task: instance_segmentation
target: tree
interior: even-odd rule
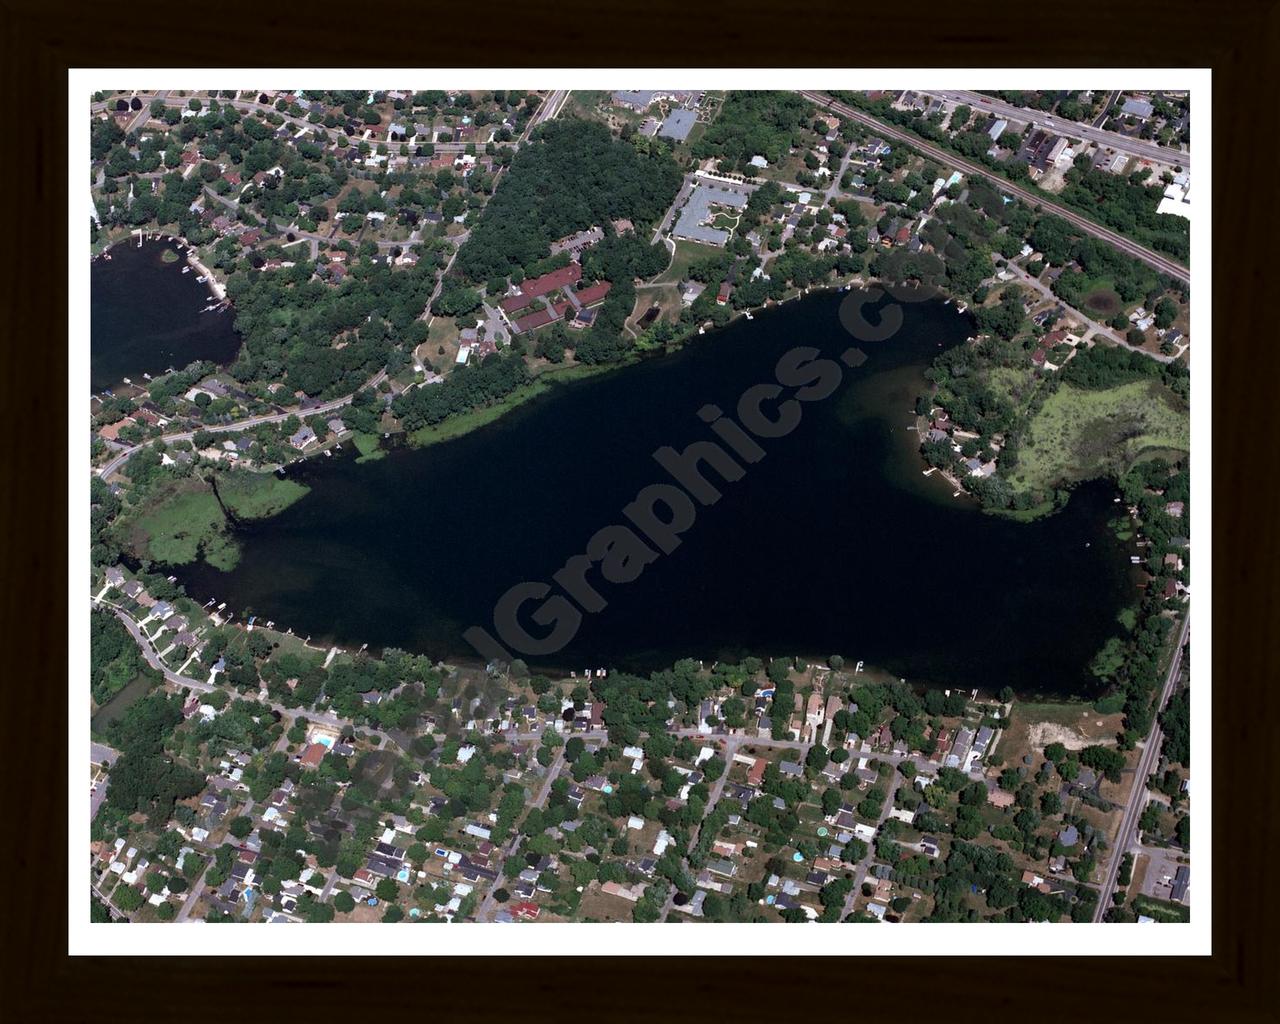
[[[232,820],[228,826],[228,831],[234,836],[239,839],[244,839],[249,835],[253,828],[253,823],[251,818],[244,816],[238,816]]]
[[[382,878],[377,883],[375,889],[375,894],[379,900],[386,901],[394,901],[399,896],[399,888],[397,884],[393,879],[387,878]]]
[[[349,892],[341,891],[334,896],[333,903],[336,910],[341,913],[349,913],[355,909],[355,901]]]
[[[141,893],[136,886],[126,885],[118,885],[112,894],[112,900],[119,909],[127,913],[135,911],[142,906],[144,899]]]

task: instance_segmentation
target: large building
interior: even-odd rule
[[[681,108],[672,111],[662,124],[658,133],[659,137],[668,138],[678,141],[684,141],[688,136],[696,121],[696,112]]]
[[[713,207],[720,206],[739,210],[745,207],[750,193],[749,189],[732,187],[728,185],[701,179],[690,195],[672,231],[672,238],[692,240],[719,246],[725,245],[729,237],[729,231],[713,227],[710,223],[714,216]]]

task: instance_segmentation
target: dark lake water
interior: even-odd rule
[[[156,376],[171,367],[179,369],[199,359],[228,364],[239,350],[240,338],[233,328],[234,315],[229,309],[201,312],[204,308],[218,301],[206,284],[196,281],[201,272],[194,268],[184,275],[187,260],[175,243],[148,241],[140,248],[133,239],[111,247],[109,260],[101,257],[91,263],[91,388],[95,393],[119,385],[126,376],[140,384],[144,373]],[[163,261],[163,252],[174,252],[179,258],[170,264]]]
[[[1116,613],[1134,598],[1125,550],[1106,525],[1116,510],[1107,484],[1082,485],[1062,512],[1029,525],[985,515],[939,480],[922,478],[912,411],[929,358],[971,332],[970,321],[937,301],[905,307],[906,323],[891,340],[861,345],[868,357],[828,399],[806,403],[800,425],[786,437],[761,442],[768,454],[734,483],[719,482],[722,500],[699,511],[679,546],[626,585],[594,580],[608,607],[584,618],[570,645],[543,663],[563,668],[609,666],[650,669],[684,657],[833,653],[886,668],[915,682],[1060,694],[1088,692],[1087,663],[1116,626]],[[651,453],[713,437],[696,412],[709,402],[731,411],[748,386],[773,380],[778,357],[798,344],[838,357],[852,341],[837,317],[842,296],[829,293],[794,302],[698,340],[679,353],[564,386],[457,440],[420,450],[403,449],[363,465],[344,457],[313,459],[290,470],[312,493],[280,515],[238,531],[244,555],[228,574],[200,564],[175,570],[192,596],[272,619],[298,633],[349,645],[398,646],[442,657],[474,654],[460,634],[477,623],[492,631],[496,599],[520,581],[546,581],[601,528],[624,521],[621,510],[647,485],[671,480]]]

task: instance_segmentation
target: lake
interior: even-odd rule
[[[159,375],[171,367],[178,370],[195,361],[206,360],[225,365],[233,360],[240,347],[240,338],[233,328],[234,315],[228,307],[203,311],[218,301],[206,283],[199,282],[200,271],[192,267],[185,275],[182,269],[188,266],[183,250],[174,242],[149,241],[139,248],[135,238],[110,247],[110,259],[99,257],[91,262],[91,323],[90,366],[92,391],[97,393],[120,384],[127,377],[143,385],[143,374]],[[165,262],[166,251],[179,257],[172,262]]]
[[[768,453],[731,484],[708,472],[724,497],[699,511],[675,551],[652,562],[633,583],[596,582],[605,610],[584,616],[575,636],[559,653],[529,663],[576,669],[603,666],[648,670],[687,656],[736,659],[745,654],[842,657],[887,669],[914,682],[996,690],[1007,684],[1024,694],[1086,695],[1095,684],[1085,668],[1105,639],[1118,631],[1116,613],[1135,598],[1125,547],[1106,526],[1117,510],[1107,483],[1081,485],[1062,512],[1029,524],[987,515],[936,477],[923,478],[912,411],[930,358],[972,332],[971,320],[938,301],[905,305],[905,323],[890,341],[860,343],[867,357],[828,398],[804,404],[800,425],[785,437],[760,442]],[[602,527],[625,522],[621,510],[646,486],[671,480],[652,453],[714,437],[696,413],[709,402],[732,412],[747,387],[772,380],[780,355],[801,344],[834,358],[851,346],[838,314],[843,295],[825,292],[761,313],[694,341],[680,352],[554,388],[483,429],[425,449],[396,449],[379,461],[357,464],[351,455],[308,460],[288,470],[312,491],[280,515],[236,529],[244,556],[226,574],[201,563],[173,569],[196,601],[215,598],[243,614],[258,614],[298,633],[352,647],[400,647],[441,657],[476,656],[461,632],[477,623],[493,631],[495,601],[520,581],[546,581]]]

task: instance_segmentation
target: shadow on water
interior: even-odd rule
[[[911,412],[929,361],[944,348],[962,342],[972,326],[951,307],[931,302],[906,306],[904,327],[889,341],[864,346],[869,357],[827,401],[806,406],[798,429],[765,445],[768,454],[736,482],[719,484],[724,498],[699,513],[679,546],[625,586],[596,581],[608,607],[584,618],[575,638],[552,661],[556,667],[653,669],[683,657],[839,653],[919,682],[1061,694],[1088,692],[1087,663],[1116,627],[1116,613],[1134,597],[1125,556],[1106,522],[1115,514],[1109,484],[1081,485],[1061,513],[1028,525],[990,516],[921,475]],[[475,656],[460,634],[472,624],[492,628],[494,603],[520,581],[546,581],[602,527],[624,521],[620,511],[645,486],[670,479],[651,456],[663,444],[679,449],[712,435],[695,413],[708,402],[732,411],[748,386],[771,380],[779,355],[800,344],[837,356],[851,341],[836,317],[841,296],[822,293],[736,323],[672,355],[557,388],[488,426],[453,441],[359,465],[350,456],[311,460],[290,469],[312,492],[278,516],[236,530],[244,555],[228,574],[200,563],[175,570],[192,597],[263,615],[306,635],[353,646],[396,646],[441,657]]]

